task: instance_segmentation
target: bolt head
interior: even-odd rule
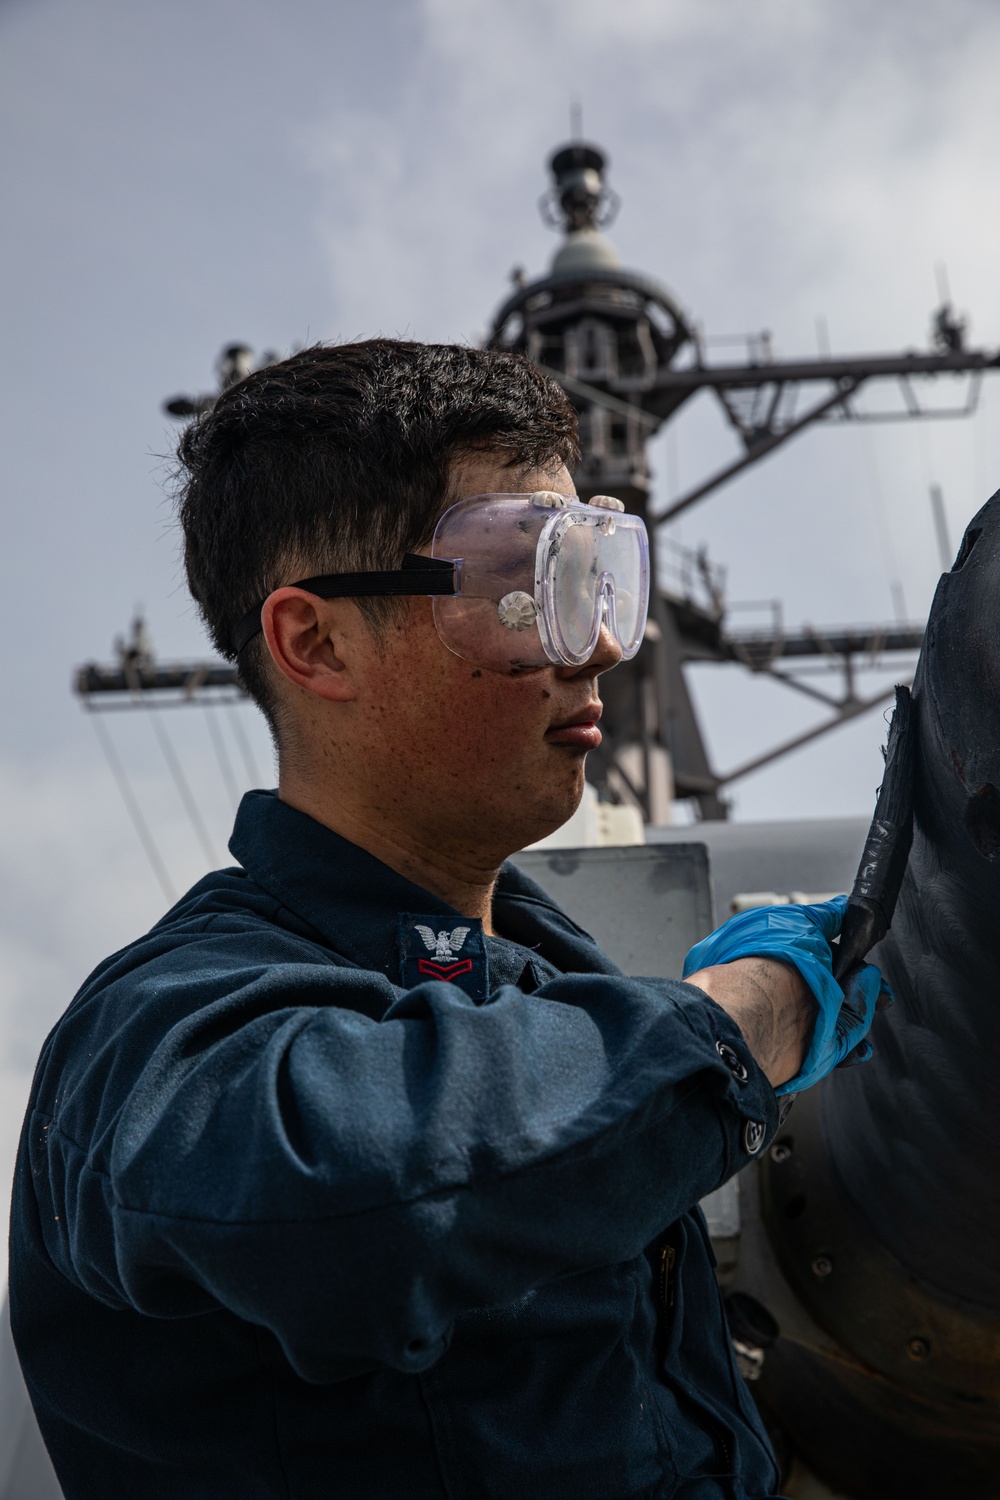
[[[811,1270],[816,1277],[822,1279],[830,1275],[833,1270],[833,1261],[829,1256],[820,1254],[814,1257],[811,1263]]]
[[[791,1145],[786,1142],[777,1142],[770,1148],[770,1156],[773,1162],[777,1164],[781,1164],[789,1160],[793,1154]]]
[[[928,1358],[930,1353],[930,1345],[926,1339],[919,1337],[914,1337],[907,1342],[906,1351],[909,1359],[915,1362],[922,1362]]]

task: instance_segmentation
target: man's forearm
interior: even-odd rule
[[[808,987],[795,967],[770,958],[748,957],[697,971],[685,981],[704,990],[739,1026],[755,1059],[774,1088],[796,1076],[806,1054],[816,1018],[816,1003]]]

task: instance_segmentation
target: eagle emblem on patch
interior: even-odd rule
[[[481,1002],[486,998],[486,954],[481,923],[477,920],[468,919],[460,925],[445,925],[440,916],[400,914],[400,942],[402,981],[407,988],[431,980],[458,984],[473,998]]]
[[[470,930],[470,926],[457,926],[450,932],[441,929],[435,934],[433,929],[423,923],[414,923],[414,929],[420,936],[436,961],[447,962],[461,951]]]

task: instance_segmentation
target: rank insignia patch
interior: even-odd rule
[[[446,917],[403,914],[400,919],[400,939],[402,982],[407,989],[431,980],[458,984],[474,999],[481,1001],[486,997],[486,955],[481,923],[478,919],[467,919],[454,926]]]

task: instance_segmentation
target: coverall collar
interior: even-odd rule
[[[401,912],[419,913],[455,924],[463,915],[451,905],[402,876],[362,848],[280,800],[275,791],[254,790],[243,797],[228,848],[253,880],[307,923],[337,952],[365,968],[378,967],[396,984],[400,983],[398,918]],[[520,945],[561,971],[618,972],[610,961],[537,884],[508,862],[501,869],[493,897],[494,922],[505,938]],[[586,950],[586,962],[581,961],[581,937]]]

